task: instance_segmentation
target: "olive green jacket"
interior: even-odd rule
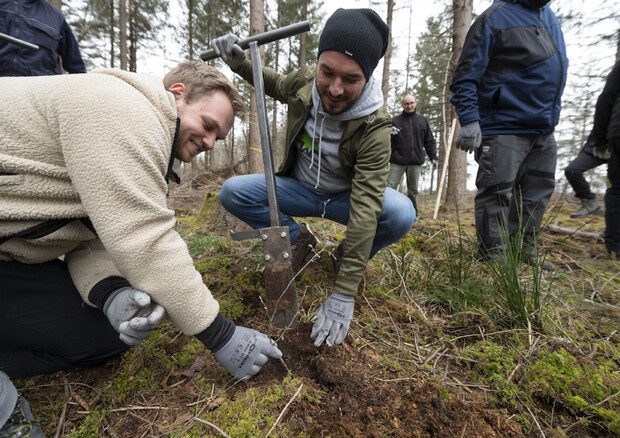
[[[389,167],[391,118],[381,109],[371,115],[346,122],[339,149],[342,168],[352,180],[350,203],[350,215],[347,230],[345,250],[334,289],[342,293],[353,296],[357,294],[357,290],[368,261],[376,231],[377,223],[382,211]],[[288,109],[285,158],[277,175],[291,176],[296,153],[293,143],[295,138],[303,128],[312,108],[312,91],[315,75],[315,67],[305,67],[286,76],[263,67],[265,93],[283,103],[288,104]],[[236,72],[249,82],[253,84],[251,62],[247,59]]]

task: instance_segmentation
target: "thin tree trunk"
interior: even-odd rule
[[[454,146],[455,135],[451,140],[450,148],[452,148],[449,159],[448,172],[448,183],[446,195],[446,202],[450,205],[455,205],[458,207],[464,199],[466,193],[467,175],[467,155],[464,151],[456,150]],[[473,0],[453,0],[453,14],[454,12],[452,55],[449,76],[447,83],[451,82],[455,68],[462,50],[467,32],[471,24],[472,16]],[[456,116],[454,108],[450,105],[450,121]]]
[[[194,55],[193,46],[193,41],[194,37],[193,28],[194,15],[195,5],[194,0],[188,0],[187,4],[188,6],[188,57],[191,61]]]
[[[250,136],[248,148],[248,153],[249,169],[250,173],[264,173],[264,166],[262,156],[262,151],[256,106],[256,94],[252,88],[250,102]],[[264,32],[264,0],[250,0],[250,35],[255,35]],[[260,48],[261,59],[252,59],[252,63],[259,63],[262,67],[263,51],[262,47]]]
[[[57,9],[62,11],[62,0],[49,0],[49,3],[56,7]]]
[[[390,64],[392,52],[392,32],[390,32],[388,42],[387,50],[384,59],[383,69],[382,88],[384,99],[383,109],[386,110],[387,109],[389,89],[390,77]],[[388,5],[387,16],[387,24],[391,30],[392,28],[392,24],[393,12],[395,0],[388,0],[387,7]]]
[[[278,104],[277,100],[273,99],[272,118],[272,130],[271,135],[274,164],[275,168],[278,168],[279,164],[283,158],[283,154],[279,145],[278,139],[277,118],[277,112]],[[280,39],[275,42],[275,51],[274,70],[278,72],[279,64]],[[277,28],[281,27],[281,18],[282,0],[278,0],[277,5],[277,19],[276,24]]]
[[[133,72],[137,71],[137,48],[136,21],[136,11],[137,9],[136,0],[128,0],[128,7],[129,29],[129,39],[130,43],[129,50],[129,71]]]
[[[411,26],[413,15],[413,0],[409,0],[409,12],[408,35],[407,49],[406,68],[405,87],[404,92],[405,94],[409,92],[409,79],[411,71]],[[431,182],[431,188],[432,186],[432,180]]]
[[[300,44],[299,67],[301,68],[306,65],[306,59],[307,47],[306,34],[305,32],[300,35]],[[302,4],[301,9],[302,15],[301,20],[303,21],[307,19],[308,5],[306,0],[302,0]]]
[[[110,67],[114,69],[115,57],[115,35],[114,31],[115,17],[114,0],[110,0],[110,19],[109,26],[110,48]]]
[[[120,69],[127,70],[127,7],[126,0],[119,0],[119,35],[120,65]]]

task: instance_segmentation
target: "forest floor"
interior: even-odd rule
[[[620,262],[610,259],[597,236],[604,230],[604,217],[596,216],[580,220],[568,218],[578,205],[560,198],[551,202],[547,223],[556,227],[555,232],[545,231],[540,238],[540,255],[557,265],[554,273],[523,266],[518,268],[518,289],[524,296],[525,321],[504,307],[501,275],[474,259],[473,201],[459,212],[442,208],[438,220],[431,219],[435,201],[430,196],[421,198],[422,216],[403,241],[383,250],[370,262],[360,287],[351,331],[341,346],[315,348],[310,337],[312,315],[334,286],[333,253],[346,228],[317,218],[308,222],[321,241],[313,258],[296,278],[299,306],[299,326],[282,331],[270,326],[265,312],[262,248],[257,241],[234,242],[228,235],[229,229],[243,227],[219,208],[216,195],[221,181],[203,175],[171,191],[170,206],[177,211],[179,232],[185,238],[198,270],[221,305],[221,311],[236,323],[271,334],[283,353],[283,362],[271,360],[250,382],[235,383],[198,341],[181,335],[167,320],[150,338],[121,357],[100,366],[45,375],[15,382],[49,437],[198,437],[202,436],[345,437],[597,437],[620,436]],[[579,230],[572,234],[561,234],[568,229]]]

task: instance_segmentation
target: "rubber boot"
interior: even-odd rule
[[[570,218],[584,218],[591,214],[596,214],[601,212],[601,208],[596,199],[590,199],[582,198],[581,201],[582,205],[575,213],[571,214]]]

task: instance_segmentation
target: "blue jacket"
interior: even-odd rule
[[[461,126],[479,120],[483,135],[502,134],[551,134],[560,119],[561,97],[566,81],[568,63],[563,35],[558,20],[546,1],[524,0],[503,1],[495,0],[492,6],[480,15],[470,28],[450,87],[453,94],[450,100],[455,107]]]
[[[0,32],[39,46],[39,51],[33,51],[5,41],[0,40],[0,76],[32,76],[62,74],[62,69],[58,57],[62,57],[62,67],[70,73],[82,73],[86,71],[77,42],[70,28],[61,12],[45,0],[0,0]]]

